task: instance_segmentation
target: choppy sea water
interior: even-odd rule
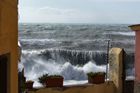
[[[35,82],[35,86],[39,85],[38,84],[38,79],[37,78],[43,74],[47,73],[52,74],[58,74],[63,75],[65,80],[64,84],[66,85],[73,84],[79,84],[87,82],[87,78],[86,73],[90,72],[91,71],[95,72],[102,71],[106,71],[107,60],[106,62],[107,55],[108,39],[110,42],[110,48],[113,47],[118,47],[123,48],[126,52],[125,62],[126,74],[128,78],[133,77],[134,75],[134,66],[133,64],[134,60],[134,56],[135,34],[128,27],[128,25],[122,24],[123,25],[114,24],[110,25],[104,24],[105,25],[89,24],[31,24],[27,23],[29,24],[19,24],[19,40],[21,44],[22,48],[21,64],[19,64],[19,69],[21,69],[24,65],[25,75],[27,78],[27,80],[34,80]]]

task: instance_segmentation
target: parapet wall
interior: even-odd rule
[[[109,80],[113,81],[114,85],[115,83],[116,88],[116,92],[118,93],[122,93],[123,91],[123,76],[124,78],[123,71],[123,49],[119,48],[112,48],[109,53]]]
[[[85,84],[86,85],[73,86],[69,86],[61,88],[46,88],[40,89],[36,91],[31,91],[28,93],[115,93],[115,88],[113,82],[107,82],[105,83],[96,85],[96,84],[91,85]]]

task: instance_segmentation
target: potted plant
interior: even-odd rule
[[[89,72],[88,74],[87,72],[88,79],[88,83],[97,84],[104,83],[105,81],[105,72],[98,72],[92,73],[94,72]]]
[[[51,75],[47,77],[46,82],[46,87],[63,87],[63,80],[64,78],[62,76],[58,75]]]
[[[52,75],[44,74],[46,75],[41,75],[43,76],[39,77],[39,81],[43,86],[48,87],[62,87],[63,85],[63,80],[64,78],[62,76],[58,75]]]
[[[27,89],[33,89],[33,85],[34,81],[30,80],[28,82],[27,80],[25,84],[26,88]]]

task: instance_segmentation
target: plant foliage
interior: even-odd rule
[[[51,75],[46,74],[42,75],[42,76],[38,78],[39,82],[40,83],[45,86],[45,85],[47,78],[63,78],[63,76],[59,75]]]
[[[105,75],[105,72],[91,72],[87,73],[87,75],[88,77],[92,77],[100,75]]]
[[[43,86],[48,76],[48,74],[45,74],[43,75],[37,79],[40,81],[38,82],[41,83]]]

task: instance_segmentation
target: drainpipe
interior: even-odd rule
[[[135,61],[134,65],[135,67],[135,82],[134,89],[134,93],[140,93],[140,24],[136,24],[138,25],[134,25],[128,26],[134,31],[135,31],[136,36],[135,39],[136,37],[135,44],[136,42],[135,49]]]

